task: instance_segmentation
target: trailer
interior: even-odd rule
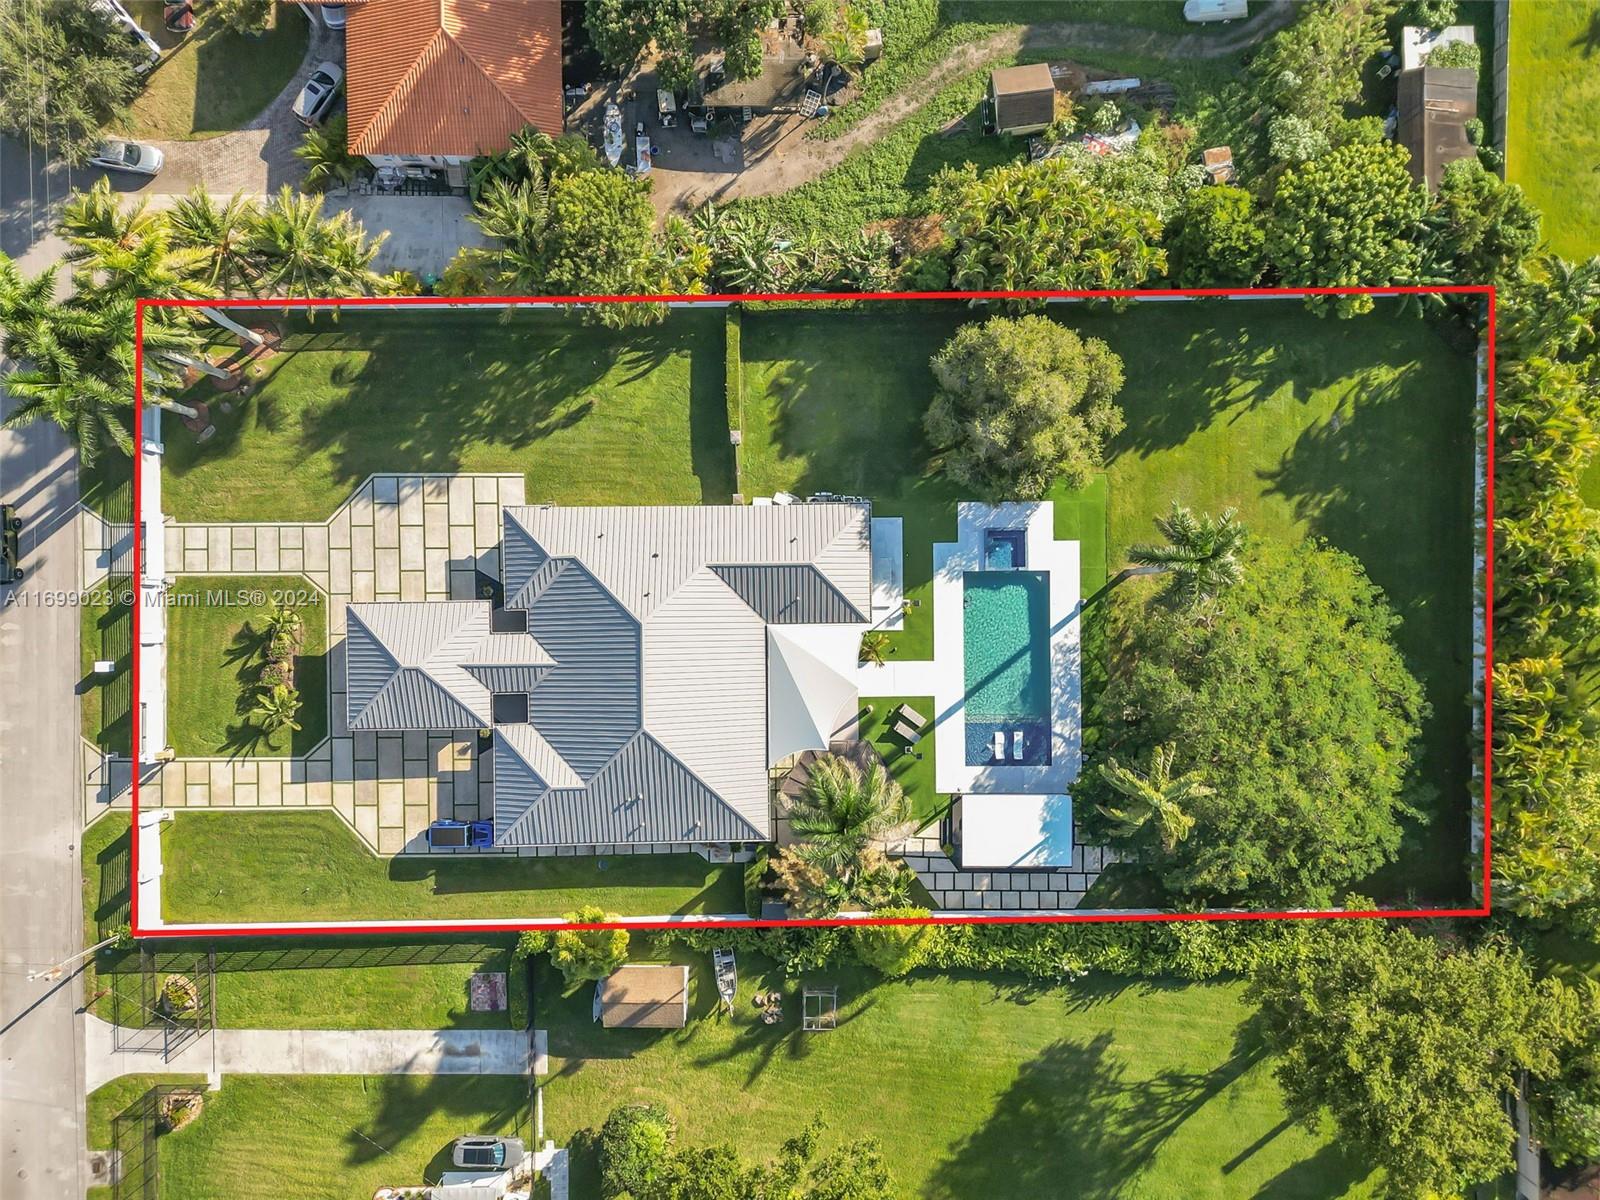
[[[735,955],[734,951],[726,949],[713,949],[712,954],[714,972],[721,1004],[726,1007],[731,1016],[733,1012],[737,988],[737,977]]]

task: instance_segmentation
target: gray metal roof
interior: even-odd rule
[[[502,580],[505,606],[527,612],[527,633],[492,634],[486,601],[351,605],[347,687],[352,728],[457,728],[489,726],[491,692],[527,691],[530,723],[495,727],[495,826],[498,845],[749,840],[768,837],[766,625],[865,623],[871,596],[870,515],[865,506],[829,503],[763,507],[603,508],[520,507],[503,509]]]

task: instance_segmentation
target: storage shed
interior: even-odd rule
[[[1046,63],[998,69],[991,74],[990,101],[996,133],[1009,134],[1026,134],[1040,132],[1054,121],[1056,89],[1054,79]]]
[[[1466,123],[1476,117],[1477,72],[1465,69],[1422,67],[1400,72],[1398,84],[1398,112],[1397,139],[1410,153],[1409,169],[1413,177],[1432,193],[1438,189],[1444,168],[1453,161],[1474,156],[1476,151],[1466,133]]]
[[[603,1028],[647,1028],[670,1029],[684,1028],[688,1020],[689,968],[684,965],[660,964],[629,964],[619,968],[596,985],[595,1009]]]

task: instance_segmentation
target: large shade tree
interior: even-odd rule
[[[1277,1056],[1276,1074],[1292,1117],[1314,1129],[1331,1117],[1343,1146],[1384,1171],[1384,1193],[1395,1200],[1461,1195],[1512,1170],[1515,1131],[1505,1105],[1524,1073],[1554,1078],[1589,1001],[1553,979],[1535,980],[1527,958],[1494,941],[1469,948],[1378,923],[1350,922],[1307,929],[1257,969],[1250,987],[1268,1044]]]
[[[1174,893],[1205,898],[1248,898],[1263,902],[1326,905],[1347,884],[1391,861],[1400,845],[1403,819],[1418,815],[1414,760],[1425,700],[1392,641],[1398,618],[1352,556],[1309,542],[1295,546],[1265,545],[1252,552],[1239,582],[1221,593],[1202,619],[1192,612],[1126,598],[1115,612],[1116,668],[1099,698],[1100,756],[1139,763],[1167,744],[1177,749],[1170,769],[1177,778],[1197,769],[1209,791],[1190,793],[1185,808],[1196,824],[1186,840],[1135,842],[1135,852]],[[1097,771],[1089,771],[1081,783],[1085,822],[1106,832],[1108,824],[1092,803],[1116,804],[1117,797]]]
[[[1123,383],[1122,362],[1101,339],[1084,338],[1047,317],[1031,315],[1017,318],[1000,317],[963,326],[931,362],[938,390],[923,422],[931,442],[941,450],[942,469],[958,483],[987,496],[1039,498],[1060,480],[1079,488],[1101,464],[1108,439],[1123,428],[1123,414],[1114,401]]]
[[[49,149],[75,165],[89,158],[100,142],[102,129],[122,117],[139,87],[139,69],[148,59],[144,45],[133,41],[109,13],[86,0],[12,0],[0,8],[0,132]]]

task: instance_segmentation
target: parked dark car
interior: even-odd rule
[[[0,584],[17,582],[23,578],[24,572],[20,565],[20,533],[22,522],[13,505],[0,505]]]

